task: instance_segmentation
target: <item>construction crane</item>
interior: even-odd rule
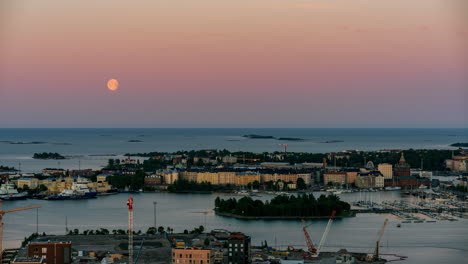
[[[127,201],[128,211],[128,243],[129,259],[128,263],[131,264],[133,264],[133,198],[130,196]]]
[[[284,147],[284,153],[287,154],[287,152],[288,144],[277,144],[280,146]]]
[[[308,251],[311,253],[315,254],[317,250],[316,249],[313,244],[311,239],[307,230],[307,225],[306,227],[305,221],[306,220],[302,219],[303,227],[303,231],[305,238],[306,243]]]
[[[11,209],[7,210],[3,210],[2,207],[2,202],[0,199],[0,258],[2,257],[3,253],[3,216],[7,213],[15,212],[20,211],[38,208],[42,207],[38,205],[37,205],[19,208]]]
[[[337,212],[333,210],[331,215],[330,217],[327,225],[320,241],[319,244],[318,248],[316,252],[315,256],[318,257],[321,251],[322,247],[325,242],[331,227],[331,225],[334,219],[336,213]]]
[[[376,242],[376,246],[374,250],[374,253],[371,260],[374,261],[380,260],[379,259],[379,244],[382,237],[385,229],[388,222],[388,219],[385,219],[384,223],[378,234],[377,240]]]

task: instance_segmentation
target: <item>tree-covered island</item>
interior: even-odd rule
[[[56,160],[60,159],[64,159],[66,158],[58,153],[46,152],[42,152],[44,153],[34,153],[33,158],[34,159],[56,159]]]
[[[279,195],[268,201],[254,200],[250,197],[244,197],[238,200],[232,198],[225,200],[218,197],[215,200],[215,212],[220,215],[241,218],[328,218],[334,209],[337,217],[351,216],[350,208],[350,204],[340,200],[339,196],[333,195],[322,195],[317,199],[311,194],[303,194],[297,196]]]

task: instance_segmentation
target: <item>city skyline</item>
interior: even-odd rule
[[[186,128],[227,128],[231,127],[288,128],[468,128],[468,71],[468,23],[465,17],[466,3],[462,0],[375,1],[357,0],[352,2],[304,0],[285,1],[277,0],[258,0],[225,2],[205,0],[195,2],[169,1],[148,2],[144,1],[89,1],[74,3],[51,0],[40,1],[2,1],[0,5],[0,128],[23,127]],[[116,92],[107,90],[107,80],[118,79],[119,88]]]

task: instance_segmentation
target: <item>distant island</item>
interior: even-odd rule
[[[305,140],[301,138],[289,137],[281,137],[277,138],[273,136],[265,135],[251,134],[247,134],[249,135],[243,135],[242,137],[253,139],[273,139],[285,141],[300,141]]]
[[[143,142],[142,140],[128,140],[128,142],[132,143],[136,143]]]
[[[50,153],[44,152],[42,153],[34,153],[33,158],[34,159],[54,159],[58,160],[59,159],[64,159],[66,158],[58,153]]]
[[[281,195],[275,197],[269,201],[254,200],[250,197],[244,197],[238,200],[232,198],[225,200],[218,197],[215,200],[215,212],[220,215],[225,216],[246,219],[252,218],[255,219],[281,219],[312,218],[326,218],[330,216],[333,210],[336,211],[336,216],[340,217],[352,216],[349,203],[341,201],[339,197],[335,195],[321,195],[317,200],[312,193],[295,196]]]
[[[276,139],[279,139],[277,140],[288,141],[301,141],[305,140],[301,138],[287,137],[281,137]]]
[[[15,142],[11,142],[10,140],[9,144],[13,144],[14,145],[19,144],[17,145],[22,144],[46,144],[47,142],[36,141],[28,142],[21,142],[23,141]]]
[[[244,137],[254,139],[273,139],[276,137],[270,136],[261,135],[253,134],[247,134],[249,135],[245,135],[241,136]]]
[[[468,143],[454,143],[449,146],[456,147],[468,147]]]
[[[341,140],[331,140],[329,141],[324,141],[319,143],[340,143],[345,141]]]

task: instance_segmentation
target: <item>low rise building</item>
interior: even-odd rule
[[[43,258],[47,264],[67,264],[72,262],[71,255],[71,242],[49,242],[41,243],[37,243],[30,243],[28,246],[28,257]]]
[[[25,186],[29,186],[26,188],[33,189],[34,189],[38,187],[39,185],[39,179],[32,177],[20,177],[16,182],[16,184],[17,188],[24,189],[25,189]]]
[[[251,257],[250,251],[251,237],[247,236],[242,233],[231,233],[230,237],[228,240],[228,259],[227,263],[236,264],[246,264],[250,263],[250,255]]]
[[[329,171],[325,173],[324,174],[324,184],[326,185],[330,183],[336,184],[343,185],[347,183],[346,177],[347,173],[343,171]]]
[[[162,177],[154,174],[152,175],[145,176],[144,181],[144,185],[149,186],[161,185],[162,183]]]
[[[385,163],[381,163],[383,164],[379,164],[377,169],[381,172],[385,179],[392,179],[393,177],[393,165],[391,164]]]
[[[214,263],[214,255],[210,249],[197,249],[193,248],[187,249],[183,248],[176,248],[172,249],[172,263],[175,264],[209,264]]]

